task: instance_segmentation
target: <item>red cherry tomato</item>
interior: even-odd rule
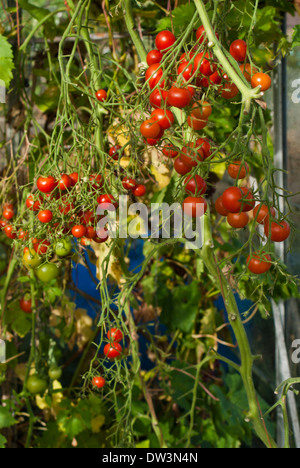
[[[4,227],[4,231],[7,237],[11,239],[15,239],[17,236],[17,234],[16,234],[13,226],[9,224],[8,224]]]
[[[191,115],[197,119],[202,120],[207,120],[210,116],[212,112],[212,106],[206,101],[197,101],[193,103]]]
[[[20,299],[19,303],[21,310],[22,310],[26,313],[31,313],[32,311],[32,303],[31,299],[27,299],[25,296]]]
[[[134,190],[136,188],[137,184],[137,181],[136,183],[135,179],[129,177],[125,177],[124,179],[123,177],[122,183],[123,187],[127,190]]]
[[[229,176],[234,179],[242,179],[246,177],[248,175],[249,171],[249,167],[247,163],[246,162],[242,163],[241,161],[234,161],[233,163],[229,164],[228,168],[227,168]]]
[[[181,159],[184,164],[191,169],[192,167],[196,167],[197,166],[199,161],[203,161],[204,159],[204,153],[201,147],[198,147],[197,142],[191,142],[181,149]]]
[[[39,255],[46,254],[50,246],[51,245],[49,241],[45,239],[46,240],[40,239],[34,239],[36,238],[32,239],[33,249],[34,247],[35,253],[36,251]]]
[[[5,208],[3,211],[2,215],[4,219],[9,220],[11,220],[14,216],[14,210],[10,208]]]
[[[148,66],[158,63],[162,60],[163,56],[163,55],[159,50],[155,49],[148,51],[148,53],[146,59]]]
[[[170,48],[175,43],[176,39],[176,38],[172,32],[167,30],[163,30],[165,31],[160,31],[157,35],[155,39],[155,44],[156,48],[160,51],[167,52]]]
[[[123,333],[119,329],[114,327],[109,330],[107,334],[107,338],[111,341],[115,342],[119,342],[123,340]]]
[[[202,197],[187,196],[184,200],[182,205],[184,213],[193,218],[202,216],[207,210],[207,204],[206,200]]]
[[[270,240],[274,242],[282,242],[286,240],[289,236],[291,231],[290,226],[288,222],[284,220],[283,220],[279,222],[265,222],[264,227],[264,231],[266,236],[269,237],[269,224],[271,224]]]
[[[71,181],[71,185],[72,187],[75,186],[79,179],[79,177],[78,172],[74,172],[70,174],[69,173],[69,177]]]
[[[261,203],[254,207],[253,214],[254,218],[258,224],[264,224],[269,221],[269,216],[275,217],[276,216],[276,212],[274,208],[272,207],[269,208],[267,205]]]
[[[115,199],[112,194],[103,194],[98,197],[97,198],[97,202],[101,209],[105,210],[109,210],[113,211],[115,210],[113,209],[118,207],[118,203]]]
[[[159,134],[161,129],[160,125],[155,121],[151,119],[149,119],[145,121],[140,125],[140,131],[142,135],[146,138],[151,138],[156,139],[156,136],[157,138]]]
[[[186,166],[183,161],[181,156],[180,156],[176,158],[174,162],[174,170],[180,175],[184,175],[188,174],[191,170],[191,167]]]
[[[247,264],[248,268],[252,273],[257,274],[262,274],[266,272],[270,269],[272,265],[271,260],[272,262],[271,256],[263,252],[259,253],[255,253],[250,256],[250,254],[247,258]]]
[[[243,212],[239,213],[228,213],[227,217],[227,221],[229,224],[231,226],[238,229],[244,228],[248,223],[249,221],[249,216],[246,212]]]
[[[173,86],[168,92],[167,97],[167,101],[170,106],[173,106],[179,108],[183,108],[189,105],[191,101],[192,97],[192,96],[189,90],[185,88],[181,88],[175,87]]]
[[[112,158],[112,159],[117,160],[119,159],[119,156],[122,157],[124,153],[119,151],[123,148],[119,145],[113,145],[109,150],[109,156],[113,157]]]
[[[93,190],[98,190],[102,188],[103,186],[103,178],[101,174],[96,174],[98,175],[93,174],[89,176],[89,181],[91,182],[91,186]]]
[[[195,196],[201,195],[205,193],[207,189],[207,185],[205,181],[201,176],[196,174],[196,175],[187,177],[184,182],[185,186],[184,188],[186,193],[197,195]]]
[[[151,120],[157,121],[161,128],[165,130],[171,127],[171,126],[174,122],[174,114],[168,109],[167,109],[158,108],[151,112]]]
[[[50,193],[54,190],[57,185],[57,182],[53,176],[48,176],[44,177],[42,176],[38,178],[37,183],[37,187],[40,192],[45,193]]]
[[[142,184],[140,184],[135,187],[132,192],[134,196],[138,197],[142,196],[146,194],[146,186]]]
[[[114,359],[120,357],[122,353],[122,347],[118,342],[115,342],[111,343],[107,343],[104,347],[104,355],[110,359]]]
[[[219,196],[215,202],[215,208],[218,214],[220,214],[222,216],[227,216],[229,213],[229,211],[224,207],[222,199],[222,196]]]
[[[47,223],[51,221],[53,217],[53,215],[51,211],[47,209],[46,210],[42,210],[38,213],[38,217],[39,221],[43,223]]]
[[[154,89],[151,93],[149,99],[149,101],[152,107],[157,108],[159,108],[163,106],[167,98],[167,91],[166,91],[162,89]]]
[[[62,191],[68,190],[71,186],[72,185],[72,181],[69,175],[65,174],[62,174],[58,182],[58,188]]]
[[[162,153],[169,158],[174,158],[178,155],[179,149],[174,147],[170,142],[169,144],[165,144],[162,150]]]
[[[226,82],[221,89],[221,93],[222,97],[229,100],[232,99],[238,95],[239,91],[239,90],[235,84],[231,82]]]
[[[71,230],[72,235],[77,238],[81,238],[81,237],[85,236],[86,232],[86,227],[83,225],[74,225]]]
[[[98,387],[96,388],[101,388],[105,386],[106,382],[104,378],[100,376],[95,376],[94,378],[93,376],[92,382],[93,386]]]
[[[241,190],[243,195],[242,207],[242,211],[247,212],[252,210],[255,206],[255,201],[254,196],[251,190],[245,187],[240,187]]]
[[[190,127],[194,130],[198,131],[206,127],[208,123],[208,121],[206,120],[201,120],[196,118],[192,115],[189,115],[187,118],[187,122]]]
[[[207,37],[204,26],[202,25],[197,29],[196,34],[196,38],[198,42],[202,44],[202,43],[207,42]],[[219,39],[219,35],[216,31],[215,34],[218,40]]]
[[[100,102],[104,102],[107,98],[107,94],[106,90],[102,89],[98,89],[100,90],[97,90],[95,95],[96,95],[97,100]]]
[[[231,55],[236,61],[240,62],[244,62],[246,58],[247,52],[247,45],[245,41],[243,40],[238,39],[234,41],[233,41],[230,46],[230,50],[229,50]]]
[[[261,89],[261,91],[265,91],[269,89],[271,87],[272,81],[269,75],[268,75],[264,73],[257,73],[253,75],[251,79],[251,85],[254,89],[255,88],[259,86]]]
[[[161,79],[163,75],[163,71],[160,64],[156,63],[152,65],[146,70],[145,76],[145,80],[148,84],[151,90],[152,89],[157,85],[160,84],[161,86],[163,85],[163,81]]]

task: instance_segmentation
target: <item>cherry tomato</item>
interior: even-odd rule
[[[223,193],[222,198],[222,202],[225,209],[232,213],[238,213],[243,210],[242,209],[242,202],[241,200],[243,196],[243,194],[240,188],[233,186],[235,187],[230,187],[226,189]]]
[[[95,95],[96,95],[97,100],[100,102],[104,102],[107,98],[107,94],[106,90],[102,89],[98,89],[100,90],[97,90]]]
[[[215,202],[215,208],[218,214],[220,214],[222,216],[227,216],[229,213],[229,211],[224,207],[222,199],[222,196],[219,196]]]
[[[104,347],[104,355],[110,359],[114,359],[120,357],[122,353],[122,347],[118,342],[115,342],[111,343],[107,343]]]
[[[203,153],[203,159],[206,159],[210,157],[211,155],[211,146],[208,140],[204,138],[198,138],[196,141],[196,147],[199,149],[197,150],[201,149]]]
[[[272,82],[270,76],[264,73],[257,73],[253,75],[251,79],[251,84],[252,88],[260,87],[261,91],[265,91],[269,89],[271,86]]]
[[[152,107],[157,108],[161,108],[165,102],[167,98],[167,91],[162,89],[154,89],[151,93],[149,99],[149,101]]]
[[[180,175],[184,175],[188,174],[191,170],[191,167],[186,166],[182,160],[181,156],[180,156],[176,158],[174,162],[174,170]]]
[[[177,74],[182,76],[183,77],[185,81],[189,81],[193,76],[193,66],[192,62],[190,65],[188,62],[182,61],[184,62],[181,62],[177,69]]]
[[[140,126],[140,131],[142,135],[146,138],[151,138],[155,139],[159,134],[161,129],[159,124],[155,121],[151,119],[144,121]]]
[[[48,375],[51,380],[59,380],[62,374],[62,370],[61,367],[54,365],[53,365],[49,368],[48,373]]]
[[[160,51],[167,52],[170,48],[175,43],[176,39],[176,38],[172,32],[167,30],[164,30],[159,32],[156,36],[155,40],[155,44],[156,48]]]
[[[140,184],[135,187],[132,192],[134,196],[138,197],[142,196],[146,194],[146,186],[142,184]]]
[[[107,333],[107,338],[111,341],[115,342],[119,342],[123,340],[123,334],[120,329],[113,327],[115,328],[111,328]]]
[[[101,209],[105,210],[109,210],[113,211],[115,210],[113,209],[118,207],[118,203],[113,196],[114,195],[108,194],[102,194],[97,198],[97,202],[101,207]]]
[[[231,55],[236,61],[240,62],[244,62],[247,54],[247,45],[245,41],[243,40],[237,39],[231,43],[229,51]]]
[[[40,192],[45,193],[50,193],[54,190],[57,185],[57,182],[53,176],[49,176],[43,177],[42,176],[38,178],[37,183],[37,187]]]
[[[58,186],[59,190],[63,191],[67,190],[71,187],[72,183],[72,181],[69,175],[65,174],[61,174],[61,176],[58,182]]]
[[[4,231],[7,237],[11,239],[15,239],[17,236],[17,235],[13,226],[9,224],[8,224],[4,227]]]
[[[81,237],[85,236],[86,232],[86,227],[83,225],[74,225],[71,230],[72,235],[77,238],[81,238]]]
[[[190,127],[194,130],[198,131],[206,127],[208,123],[208,121],[206,120],[201,120],[196,118],[192,115],[189,115],[187,118],[187,122]]]
[[[174,114],[168,109],[156,108],[151,114],[151,120],[157,121],[161,128],[165,130],[171,127],[171,126],[174,122]]]
[[[93,376],[92,382],[93,386],[97,387],[98,388],[103,388],[106,383],[105,379],[103,377],[99,376],[95,376],[94,378]]]
[[[246,177],[248,175],[249,171],[249,167],[247,163],[246,162],[242,163],[241,161],[234,161],[233,163],[229,164],[228,168],[227,168],[229,176],[234,179],[242,179]]]
[[[7,220],[11,220],[14,216],[14,210],[11,208],[6,207],[3,211],[2,216]]]
[[[250,63],[245,63],[247,64],[240,64],[240,66],[239,67],[245,78],[250,84],[251,82],[251,78],[254,74],[258,72],[258,71],[253,65],[252,67]]]
[[[57,278],[59,274],[59,269],[56,264],[48,262],[46,262],[39,266],[36,270],[36,274],[39,280],[43,282],[43,283],[47,283],[51,281],[52,280]]]
[[[231,226],[238,229],[243,228],[248,224],[249,220],[249,216],[246,212],[243,212],[239,213],[228,213],[227,217],[227,221],[229,224]]]
[[[51,211],[47,209],[46,210],[42,210],[38,213],[38,217],[39,221],[43,223],[47,223],[51,221],[53,217],[53,215]]]
[[[148,66],[152,65],[156,63],[160,63],[163,57],[163,55],[159,50],[155,49],[148,51],[148,53],[146,59]]]
[[[146,70],[145,76],[145,80],[148,84],[151,90],[152,89],[157,85],[160,84],[161,87],[165,83],[161,79],[163,75],[163,71],[160,64],[156,63],[152,65]]]
[[[34,200],[34,196],[33,195],[29,195],[26,200],[26,202],[25,202],[28,209],[32,211],[39,211],[42,199]]]
[[[165,144],[162,150],[162,153],[169,158],[174,158],[178,155],[179,149],[174,147],[170,142],[169,144]]]
[[[252,273],[257,274],[262,274],[266,272],[270,269],[272,265],[271,260],[272,262],[271,256],[263,252],[259,253],[255,253],[250,256],[250,254],[247,258],[247,262],[248,268]]]
[[[274,208],[272,207],[269,208],[267,205],[261,203],[254,207],[253,214],[254,218],[258,224],[264,224],[269,221],[269,218],[270,212],[272,217],[276,217],[276,212]]]
[[[7,220],[3,219],[0,219],[0,227],[3,228],[4,228],[9,224]]]
[[[26,231],[22,228],[21,227],[18,231],[18,236],[17,234],[18,239],[26,239],[28,236],[28,232]]]
[[[274,242],[282,242],[286,240],[289,236],[291,231],[290,226],[288,222],[284,220],[283,220],[279,222],[265,222],[264,227],[264,231],[266,236],[269,237],[269,224],[271,224],[271,229],[270,240]]]
[[[239,90],[235,84],[231,82],[228,82],[224,84],[221,90],[221,93],[222,97],[229,100],[232,99],[238,95],[239,91]]]
[[[202,25],[197,29],[196,34],[196,38],[198,42],[202,44],[202,43],[207,42],[207,38],[204,26]],[[216,32],[215,31],[216,38],[219,39],[219,34]]]
[[[197,119],[202,120],[207,120],[210,116],[212,112],[212,106],[206,101],[197,101],[193,103],[191,115]]]
[[[245,187],[240,187],[241,190],[243,195],[242,207],[242,211],[247,212],[253,210],[253,209],[255,206],[255,201],[254,196],[251,190]]]
[[[89,180],[91,183],[91,188],[94,190],[98,190],[102,188],[103,186],[103,178],[101,174],[93,174],[89,176]]]
[[[134,190],[136,188],[137,184],[136,180],[134,179],[129,177],[125,177],[124,179],[123,177],[122,183],[123,187],[127,190]]]
[[[119,160],[119,154],[121,158],[124,155],[122,151],[121,153],[120,150],[123,148],[119,145],[113,145],[109,150],[109,156],[111,156],[113,160]]]
[[[25,296],[20,299],[19,303],[21,310],[22,310],[26,313],[31,313],[32,311],[32,301],[31,299],[27,299]]]
[[[184,213],[193,218],[202,216],[207,210],[207,204],[206,200],[202,197],[197,197],[189,196],[184,199],[184,200],[182,205]]]
[[[37,239],[33,238],[32,241],[33,247],[35,251],[38,255],[41,255],[46,254],[50,246],[50,242],[47,240]]]
[[[37,267],[42,263],[42,259],[39,256],[35,251],[34,249],[28,249],[28,248],[24,250],[23,257],[23,262],[25,266],[30,269],[33,268],[33,269]]]
[[[207,189],[207,185],[205,181],[201,176],[196,174],[196,175],[187,177],[184,182],[185,186],[184,188],[185,192],[189,194],[193,194],[197,196],[205,193]]]
[[[167,95],[167,101],[170,106],[173,106],[179,108],[183,108],[189,105],[191,101],[192,97],[192,96],[189,90],[185,88],[180,88],[172,86]]]
[[[27,390],[32,394],[36,395],[38,394],[43,395],[46,390],[48,386],[48,382],[37,374],[29,375],[26,385]]]
[[[204,153],[201,147],[197,148],[197,142],[191,142],[181,149],[181,159],[184,164],[191,169],[192,167],[196,167],[197,166],[199,161],[203,161],[204,159]]]
[[[101,243],[106,242],[106,241],[109,237],[109,235],[106,228],[97,228],[96,233],[96,237],[93,238],[93,241],[97,243]]]
[[[63,257],[68,256],[71,252],[73,247],[71,239],[68,237],[63,237],[56,241],[55,245],[54,246],[54,250],[55,254],[59,257]]]
[[[70,174],[69,173],[69,177],[71,181],[71,185],[72,187],[75,186],[79,179],[79,175],[78,172],[74,172]]]
[[[198,71],[202,75],[206,76],[207,77],[213,74],[216,70],[216,65],[212,62],[212,58],[210,54],[208,53],[201,52],[195,56],[194,59],[193,64],[194,68],[194,72]]]

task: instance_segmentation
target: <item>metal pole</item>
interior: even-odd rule
[[[286,59],[282,57],[281,64],[274,70],[273,77],[274,129],[274,166],[279,169],[276,175],[276,182],[278,187],[286,188],[286,173],[288,152],[287,151],[287,84]],[[288,355],[285,340],[285,324],[286,304],[283,300],[277,304],[271,299],[272,304],[274,324],[275,328],[275,341],[276,379],[277,385],[283,381],[291,377]],[[300,449],[300,429],[295,399],[295,395],[289,391],[287,398],[287,403],[296,447]],[[279,447],[284,447],[284,429],[282,413],[280,408],[277,413],[277,442]],[[278,243],[275,247],[275,251],[282,261],[285,261],[285,243]],[[285,212],[285,204],[284,197],[280,197],[280,211]],[[283,33],[286,29],[286,18],[283,24]]]

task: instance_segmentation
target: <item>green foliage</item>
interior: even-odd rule
[[[13,77],[13,70],[15,67],[13,60],[13,56],[12,47],[7,38],[1,35],[0,36],[0,80],[2,80],[7,88],[8,88]]]

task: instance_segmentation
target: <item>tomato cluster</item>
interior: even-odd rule
[[[274,208],[261,202],[256,203],[255,197],[252,191],[246,187],[235,185],[225,189],[222,195],[218,197],[215,203],[215,208],[218,214],[227,217],[228,224],[234,228],[240,229],[246,227],[250,221],[249,212],[252,212],[252,217],[256,223],[264,226],[264,234],[270,241],[277,242],[283,242],[290,236],[290,224],[285,220],[275,220],[276,212]],[[247,264],[248,268],[252,273],[257,274],[264,273],[270,269],[272,265],[272,259],[270,255],[263,251],[261,252],[255,252],[247,257]],[[229,176],[236,180],[243,179],[249,174],[249,165],[245,162],[239,161],[235,161],[227,167]]]

